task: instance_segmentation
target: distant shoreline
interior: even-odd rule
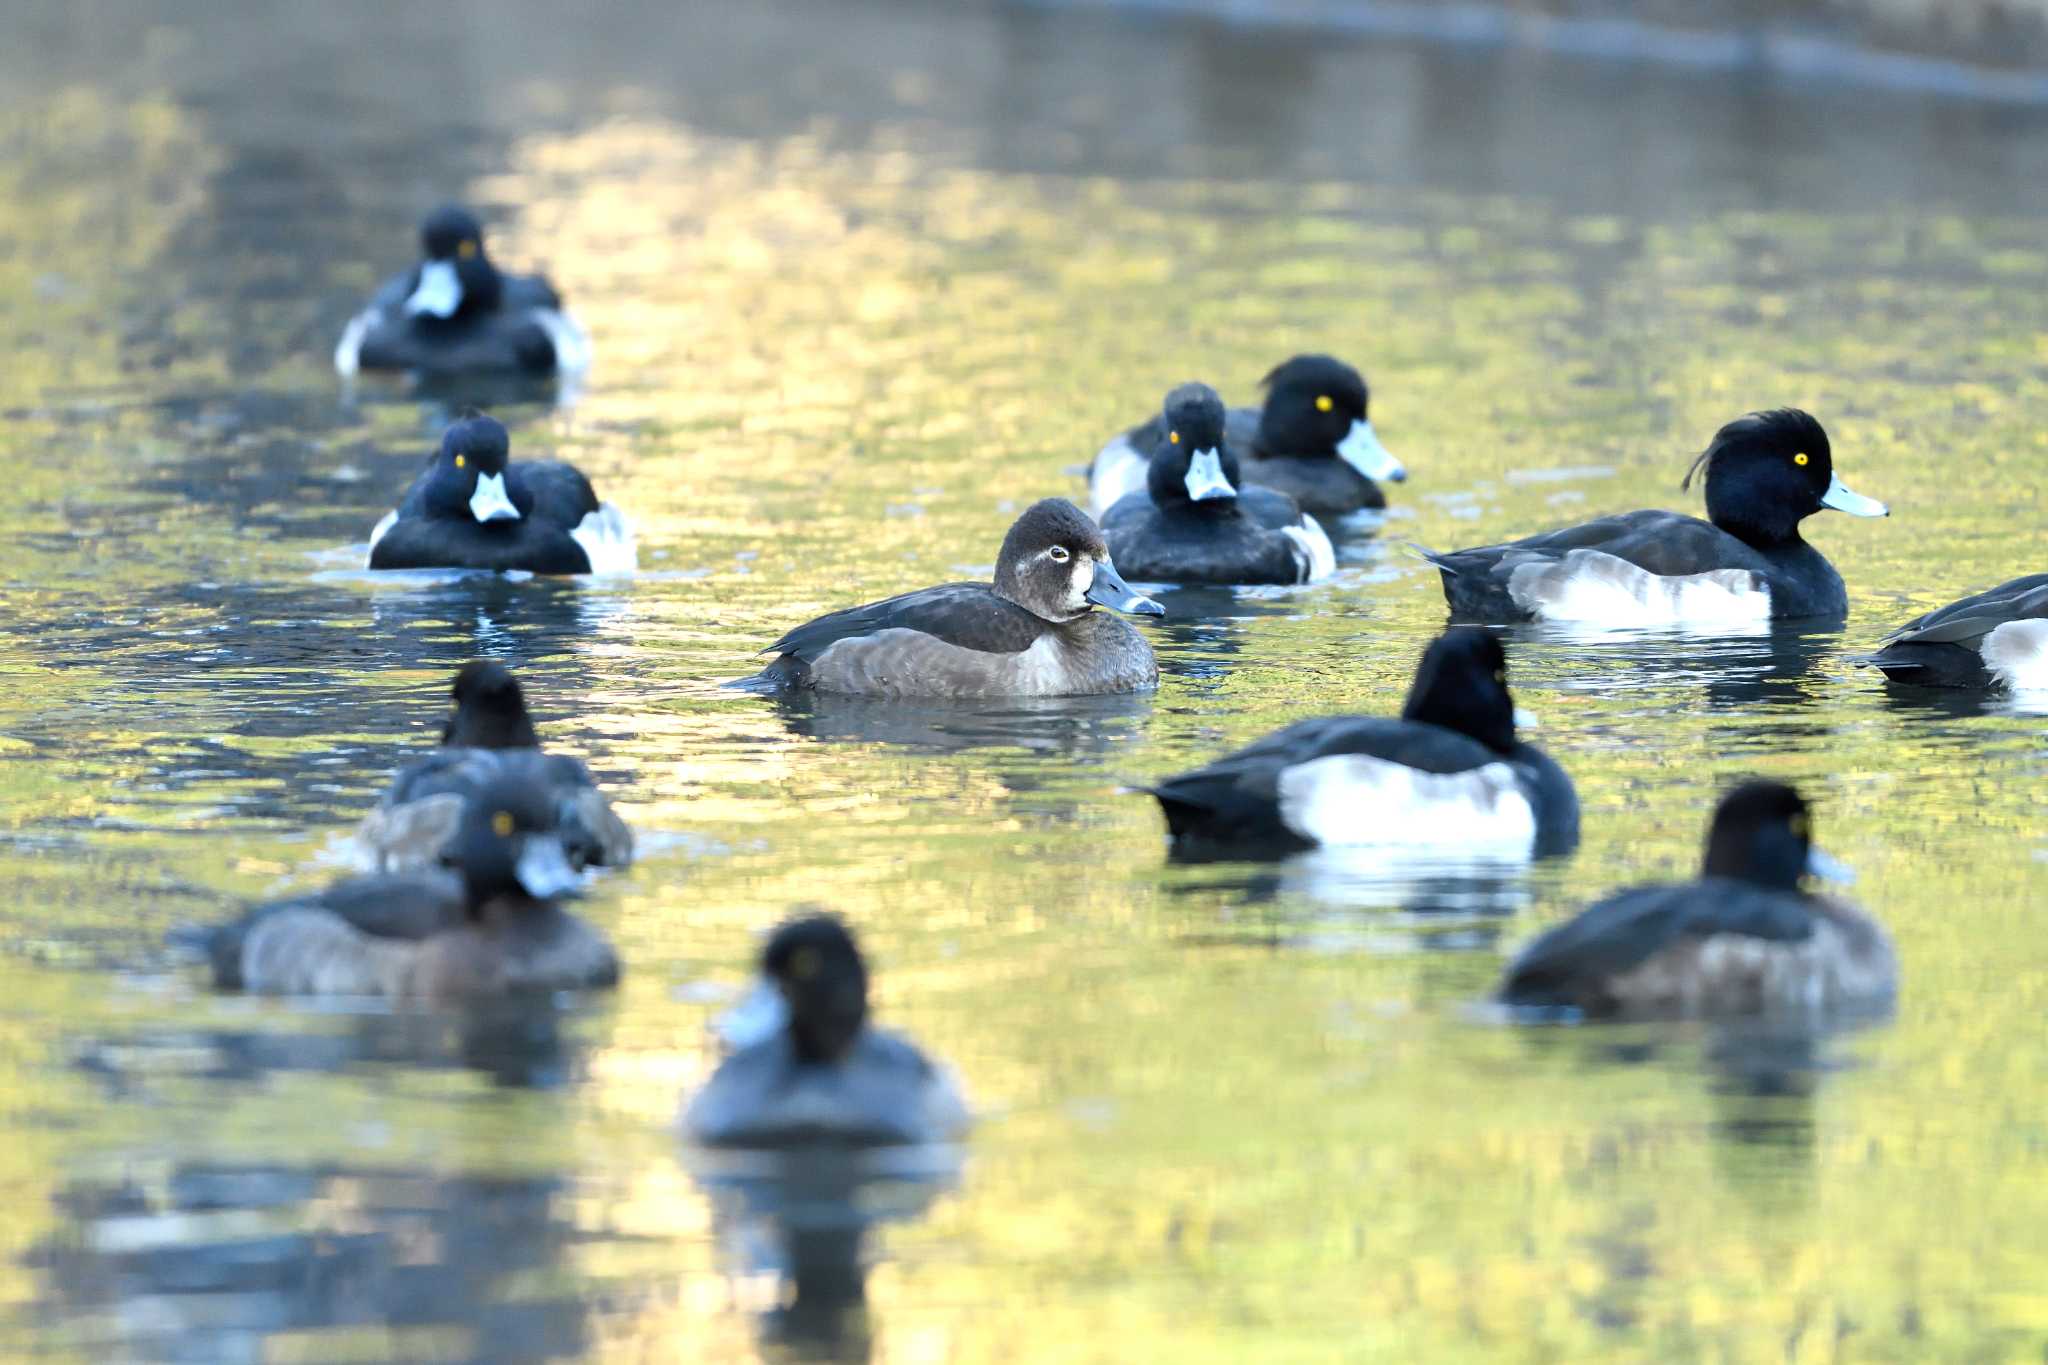
[[[1826,6],[1811,0],[1759,6],[1734,0],[1676,0],[1632,6],[1624,0],[1603,0],[1610,13],[1550,13],[1543,7],[1554,0],[1272,0],[1010,0],[1030,6],[1205,18],[1253,30],[1315,32],[1535,52],[1602,62],[1635,63],[1707,74],[1724,73],[2010,104],[2048,106],[2048,0],[1840,0]],[[1631,10],[1650,10],[1654,17],[1635,18]]]

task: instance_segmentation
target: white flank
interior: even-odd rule
[[[432,261],[422,264],[418,286],[403,306],[408,315],[424,313],[444,319],[452,316],[461,306],[464,292],[455,265],[444,261]]]
[[[1277,783],[1281,817],[1290,830],[1321,845],[1457,846],[1466,850],[1526,856],[1532,849],[1536,835],[1536,815],[1512,767],[1500,761],[1457,774],[1432,774],[1372,756],[1347,754],[1312,760],[1283,770]]]
[[[566,313],[539,308],[531,310],[529,316],[548,334],[555,353],[557,372],[570,375],[583,375],[591,367],[592,353],[587,333]]]
[[[1987,668],[1999,682],[2014,692],[2048,691],[2048,619],[2034,618],[2003,623],[1985,636],[1979,650]]]
[[[607,503],[594,512],[587,514],[571,534],[583,548],[590,561],[592,574],[631,574],[637,570],[637,545],[635,532],[631,522],[615,505]]]
[[[334,353],[334,365],[339,375],[349,379],[358,374],[361,345],[369,330],[383,319],[381,310],[372,307],[356,315],[347,323]]]
[[[1515,603],[1543,620],[1613,628],[1675,626],[1754,630],[1767,627],[1772,612],[1768,587],[1748,570],[1726,569],[1687,575],[1657,575],[1601,550],[1575,549],[1560,560],[1529,562],[1513,569],[1507,589]]]
[[[1089,489],[1090,513],[1098,519],[1112,506],[1127,494],[1146,488],[1149,461],[1132,446],[1126,437],[1120,435],[1098,453],[1091,467]]]
[[[386,514],[374,527],[370,537],[368,553],[373,555],[377,545],[396,523],[399,517],[398,511],[394,509]]]
[[[1304,514],[1301,523],[1293,527],[1284,528],[1284,534],[1295,543],[1305,557],[1304,571],[1300,581],[1305,583],[1319,581],[1334,572],[1336,565],[1334,548],[1327,534],[1314,517]]]

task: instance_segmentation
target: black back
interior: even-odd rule
[[[964,649],[1005,654],[1022,652],[1056,626],[997,594],[990,583],[955,583],[915,591],[873,603],[831,613],[789,631],[765,652],[793,656],[809,664],[837,641],[868,636],[889,629],[910,629]]]
[[[1519,1007],[1574,1007],[1590,1013],[1607,1013],[1614,1007],[1610,981],[1686,940],[1726,934],[1786,943],[1804,941],[1813,931],[1813,914],[1802,896],[1731,879],[1705,878],[1692,882],[1634,888],[1609,897],[1531,942],[1511,963],[1499,993],[1502,1002]]]
[[[1998,627],[2019,620],[2048,618],[2048,574],[2032,574],[2013,579],[1996,587],[1928,612],[1899,628],[1867,662],[1884,671],[1889,680],[1920,685],[1988,689],[1996,682],[1980,654],[1985,636]]]
[[[1729,791],[1718,804],[1707,838],[1700,879],[1689,883],[1635,888],[1611,896],[1531,942],[1510,965],[1500,993],[1506,1003],[1521,1006],[1570,1006],[1597,1013],[1613,1008],[1608,982],[1686,940],[1728,935],[1784,943],[1801,942],[1813,933],[1812,901],[1799,889],[1810,855],[1810,810],[1796,790],[1776,782],[1749,782]]]
[[[463,924],[466,918],[466,901],[462,879],[451,871],[434,869],[410,873],[373,875],[343,880],[316,894],[258,906],[238,920],[210,931],[203,939],[218,989],[242,990],[243,946],[250,932],[265,919],[288,910],[317,909],[338,916],[360,932],[375,937],[418,942]]]
[[[1159,802],[1174,840],[1196,847],[1242,847],[1283,851],[1310,846],[1281,821],[1278,794],[1281,773],[1302,763],[1342,754],[1367,755],[1429,773],[1458,773],[1504,759],[1513,765],[1538,817],[1537,853],[1563,852],[1578,843],[1578,802],[1569,779],[1548,756],[1514,738],[1512,698],[1505,685],[1505,659],[1497,637],[1477,628],[1459,627],[1445,633],[1424,652],[1401,719],[1343,716],[1300,721],[1202,768],[1169,779],[1149,789]]]

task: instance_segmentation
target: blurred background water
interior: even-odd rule
[[[1030,5],[628,5],[588,19],[545,5],[30,4],[9,10],[0,81],[0,671],[0,1340],[13,1358],[193,1360],[656,1359],[2039,1359],[2048,1343],[2044,721],[2018,705],[1891,695],[1850,659],[1908,615],[2046,563],[2048,112],[1785,74]],[[1530,874],[1317,861],[1168,868],[1156,811],[1117,786],[1200,761],[1303,713],[1396,708],[1442,597],[1399,540],[1474,544],[1613,509],[1692,505],[1676,481],[1722,420],[1777,403],[1821,416],[1845,479],[1895,515],[1809,524],[1851,586],[1848,627],[1729,640],[1513,634],[1513,681],[1586,803],[1584,850]],[[824,609],[983,570],[1016,507],[1081,485],[1071,467],[1190,376],[1245,402],[1267,367],[1296,350],[1332,350],[1367,371],[1379,433],[1412,470],[1382,540],[1354,542],[1334,582],[1305,590],[1167,595],[1158,696],[955,710],[723,693],[779,631]],[[160,947],[165,929],[333,875],[331,846],[439,722],[452,669],[481,653],[518,666],[551,742],[587,758],[644,835],[645,859],[588,902],[631,966],[617,999],[516,1016],[402,1017],[213,998]],[[350,565],[460,396],[337,387],[328,359],[338,328],[377,280],[408,261],[421,212],[454,196],[482,210],[502,264],[547,267],[597,346],[583,392],[501,402],[518,451],[572,458],[640,522],[643,574],[629,581],[374,583]],[[1619,883],[1685,872],[1717,790],[1755,772],[1797,780],[1900,946],[1906,988],[1894,1022],[1835,1039],[1696,1028],[1505,1030],[1472,1011],[1509,945]],[[964,1169],[870,1183],[845,1200],[695,1170],[662,1128],[716,1058],[705,1025],[743,981],[760,931],[802,901],[844,910],[877,960],[880,1012],[958,1066],[986,1114]],[[865,1277],[866,1310],[807,1323],[789,1300]]]

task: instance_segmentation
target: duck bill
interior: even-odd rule
[[[521,514],[510,498],[505,485],[505,475],[478,475],[477,485],[469,503],[474,518],[481,523],[519,519]]]
[[[427,314],[443,319],[451,317],[460,307],[464,297],[464,291],[454,264],[443,261],[429,261],[421,267],[419,283],[403,305],[407,315]]]
[[[1370,422],[1358,418],[1336,448],[1338,456],[1361,474],[1371,479],[1401,482],[1407,478],[1405,467],[1380,442]]]
[[[529,835],[525,839],[515,866],[515,877],[527,894],[537,900],[552,900],[567,894],[579,886],[580,878],[570,861],[559,839],[551,835]]]
[[[1105,559],[1096,562],[1092,581],[1084,596],[1090,602],[1127,613],[1155,615],[1165,615],[1165,608],[1155,600],[1137,593],[1123,580],[1109,561]]]
[[[1223,471],[1219,449],[1207,449],[1194,451],[1184,482],[1189,499],[1196,503],[1233,499],[1238,495]]]
[[[1862,517],[1884,517],[1890,514],[1886,504],[1853,492],[1840,479],[1838,475],[1832,475],[1829,487],[1820,500],[1823,507],[1829,508]]]
[[[757,979],[745,997],[718,1016],[713,1025],[714,1031],[729,1046],[737,1050],[765,1042],[787,1030],[790,1022],[790,1012],[786,999],[774,982],[764,976]]]
[[[1854,870],[1841,861],[1816,848],[1809,848],[1806,869],[1809,876],[1840,884],[1852,883],[1856,878]]]

